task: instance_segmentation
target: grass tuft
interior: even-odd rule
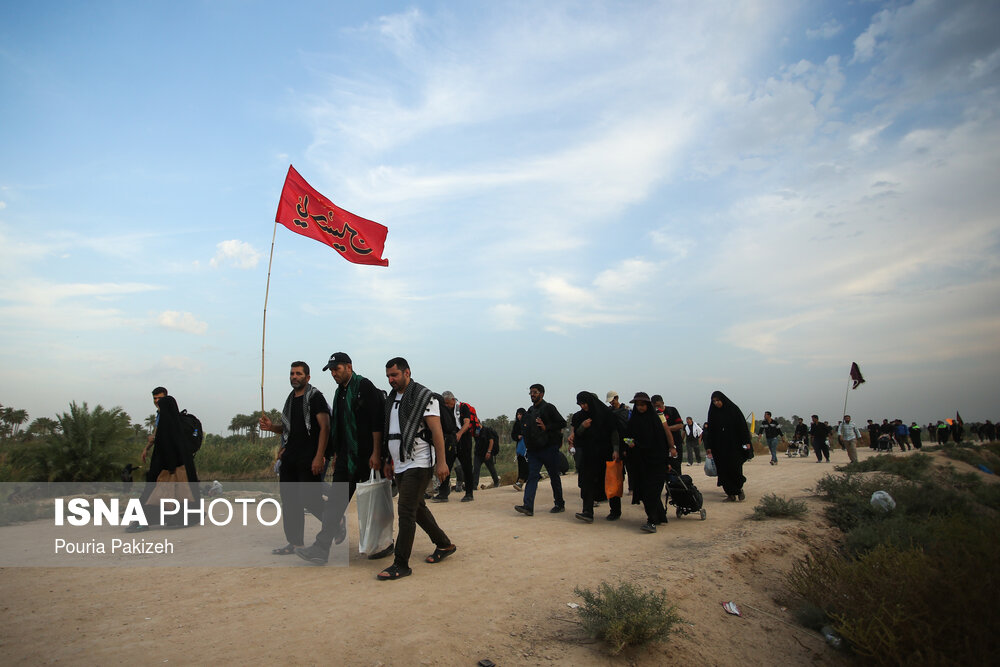
[[[578,609],[583,627],[594,637],[604,640],[611,647],[611,653],[616,655],[628,647],[641,645],[654,640],[666,640],[676,624],[681,621],[674,606],[667,605],[665,590],[643,592],[633,584],[624,581],[615,587],[603,581],[596,591],[576,588],[575,593],[585,601]]]
[[[763,520],[767,518],[788,518],[801,519],[807,514],[808,510],[806,504],[799,500],[789,499],[773,494],[766,494],[760,499],[760,503],[754,508],[754,512],[750,518],[754,520]]]

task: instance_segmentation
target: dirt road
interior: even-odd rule
[[[832,464],[783,457],[776,467],[759,455],[746,466],[746,502],[731,505],[700,467],[684,467],[705,495],[706,521],[694,515],[672,520],[654,535],[639,532],[644,514],[626,498],[624,518],[614,523],[603,520],[607,505],[598,508],[598,520],[590,526],[573,518],[580,508],[575,476],[563,477],[568,500],[567,513],[548,514],[552,496],[547,480],[540,484],[534,518],[513,512],[522,496],[509,486],[477,492],[475,503],[432,504],[436,518],[459,548],[456,555],[434,566],[421,561],[434,548],[418,529],[410,578],[378,583],[374,577],[389,561],[369,561],[357,553],[356,515],[349,509],[351,552],[349,567],[314,567],[295,557],[270,556],[270,548],[284,543],[280,529],[246,548],[259,549],[263,559],[281,567],[36,568],[11,567],[0,570],[0,661],[67,664],[218,664],[474,665],[486,657],[498,665],[696,664],[703,665],[839,663],[840,659],[816,634],[786,625],[795,621],[783,606],[782,576],[794,559],[807,552],[806,540],[822,541],[821,504],[810,495],[816,480],[848,459],[838,448]],[[595,588],[600,582],[625,579],[655,590],[665,588],[684,620],[684,633],[611,659],[603,645],[584,636],[568,603],[579,602],[573,587]],[[746,519],[766,492],[804,500],[811,510],[805,521]],[[720,604],[731,599],[742,608],[743,618],[726,614]],[[198,539],[199,527],[182,531],[187,539]],[[308,518],[307,536],[317,524]]]

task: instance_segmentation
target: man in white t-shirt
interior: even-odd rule
[[[457,548],[437,524],[424,499],[426,490],[433,476],[445,483],[449,475],[440,416],[440,404],[429,389],[411,379],[411,371],[405,359],[397,356],[386,363],[386,376],[393,391],[386,399],[385,408],[384,431],[389,458],[384,465],[385,477],[395,477],[398,493],[398,534],[395,542],[394,563],[376,576],[380,580],[394,580],[410,575],[412,571],[408,565],[417,524],[425,531],[435,545],[435,551],[424,560],[428,563],[437,563],[453,553]]]

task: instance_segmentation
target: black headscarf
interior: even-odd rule
[[[157,406],[159,410],[159,416],[154,443],[153,457],[158,464],[160,469],[172,472],[179,466],[184,466],[185,442],[185,437],[182,426],[179,409],[175,399],[168,395],[159,399]]]
[[[637,449],[641,450],[644,454],[654,454],[661,457],[665,461],[668,455],[666,434],[662,422],[652,404],[647,401],[647,409],[644,413],[636,408],[632,411],[627,430],[628,436],[635,440]]]
[[[516,444],[521,437],[522,433],[522,420],[527,411],[523,408],[518,408],[515,413],[515,417],[512,424],[511,433],[511,440]]]
[[[707,419],[710,428],[706,431],[707,438],[706,449],[737,449],[751,442],[749,430],[744,414],[739,407],[720,391],[714,391],[711,396]],[[717,397],[723,403],[722,407],[716,407],[714,401]]]
[[[579,405],[587,405],[586,413],[592,420],[592,428],[598,427],[603,431],[614,425],[613,416],[610,407],[604,403],[592,392],[583,391],[577,394],[576,401]]]

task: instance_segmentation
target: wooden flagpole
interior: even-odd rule
[[[278,224],[276,220],[275,222],[269,259],[263,314],[262,335],[261,364],[261,409],[262,415],[266,414],[264,403],[264,375],[265,353],[266,325],[266,315],[269,290],[269,286],[274,246]]]
[[[841,416],[842,417],[848,413],[846,411],[849,393],[850,392],[853,379],[849,379],[847,389],[845,392],[845,397],[844,408],[843,412]]]

